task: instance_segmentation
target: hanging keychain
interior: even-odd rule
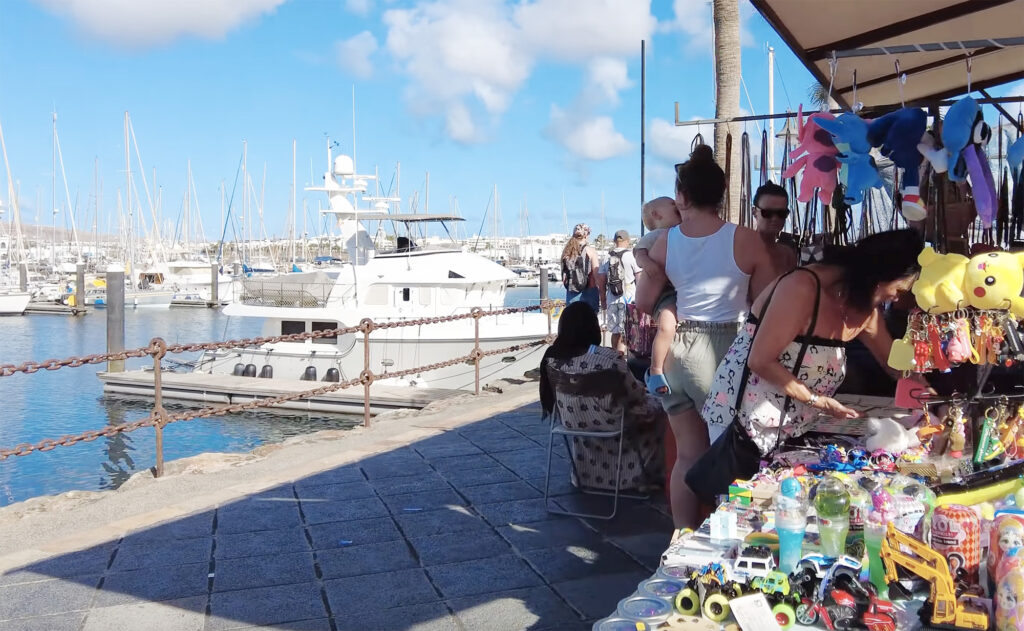
[[[981,464],[997,457],[1003,452],[1003,446],[999,439],[997,431],[997,426],[1006,413],[1005,405],[1001,403],[996,407],[989,407],[986,411],[976,446],[973,460],[974,464]]]
[[[943,351],[941,341],[938,322],[933,316],[927,326],[927,334],[932,367],[941,372],[946,372],[950,369],[950,365]]]
[[[1016,460],[1024,457],[1024,436],[1021,432],[1022,425],[1024,425],[1024,405],[1019,405],[1016,412],[1001,424],[999,432],[1001,444],[1008,458],[1012,460]]]
[[[958,459],[962,457],[966,441],[964,409],[958,405],[951,406],[946,418],[945,423],[949,433],[948,443],[946,447],[950,456]]]
[[[957,310],[951,321],[952,335],[947,347],[947,357],[952,364],[959,364],[970,361],[973,357],[977,357],[977,352],[972,345],[969,330],[969,326],[966,314],[963,310]]]

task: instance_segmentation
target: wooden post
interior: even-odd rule
[[[125,347],[125,325],[124,321],[125,313],[125,273],[122,267],[111,266],[106,273],[106,312],[107,353],[113,353],[123,351]],[[107,368],[108,372],[124,372],[125,360],[113,360],[108,362]]]
[[[475,387],[475,395],[480,395],[480,334],[479,330],[480,326],[481,311],[480,308],[473,308],[474,326],[474,349],[473,353],[474,357]]]
[[[539,297],[542,303],[543,302],[549,299],[549,279],[547,267],[543,264],[539,269]]]
[[[86,302],[85,271],[85,264],[80,262],[76,264],[76,282],[75,305],[75,309],[84,313]]]
[[[159,421],[155,428],[155,446],[156,454],[155,477],[162,477],[164,469],[163,444],[163,429],[165,414],[162,402],[162,374],[161,363],[162,353],[153,353],[154,371],[153,384],[154,382],[154,412],[158,415]]]

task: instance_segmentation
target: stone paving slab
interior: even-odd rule
[[[124,629],[139,628],[184,631],[271,628],[297,631],[385,629],[431,631],[586,629],[649,574],[671,532],[671,522],[660,494],[643,503],[623,501],[619,517],[609,523],[548,514],[542,498],[548,429],[535,404],[430,436],[415,428],[416,441],[382,451],[366,450],[363,459],[276,485],[258,486],[246,497],[223,502],[219,507],[130,532],[121,538],[0,574],[0,631]],[[557,495],[572,492],[564,451],[552,459],[552,492]],[[583,499],[601,511],[610,506],[608,497]]]

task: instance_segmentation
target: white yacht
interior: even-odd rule
[[[486,310],[504,308],[506,287],[517,276],[501,265],[453,245],[450,249],[428,249],[417,246],[415,230],[428,222],[441,225],[461,218],[447,215],[404,214],[394,211],[400,199],[367,195],[367,182],[375,177],[355,174],[351,157],[342,155],[332,159],[329,144],[324,186],[308,189],[326,192],[330,208],[322,212],[335,216],[349,258],[343,264],[309,272],[244,279],[233,303],[224,308],[225,315],[264,319],[264,336],[272,336],[356,326],[366,317],[378,324],[467,313],[478,307]],[[474,349],[474,319],[375,330],[369,337],[369,368],[384,385],[404,385],[449,389],[473,389],[475,381],[472,361],[395,379],[386,374],[467,355]],[[196,364],[196,372],[293,380],[339,381],[357,377],[364,369],[364,341],[361,333],[302,341],[273,343],[258,347],[205,352]],[[531,312],[484,317],[479,321],[479,345],[485,351],[539,341],[549,334],[552,325],[545,313]],[[537,367],[544,350],[542,345],[483,358],[481,362],[481,382],[519,376]],[[389,226],[404,226],[405,234],[396,237],[392,248],[379,247],[370,236]],[[373,209],[358,208],[369,202]]]
[[[31,298],[31,294],[27,292],[13,291],[8,291],[4,290],[0,292],[0,315],[22,315],[25,311]]]

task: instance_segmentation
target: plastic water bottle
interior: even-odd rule
[[[776,530],[779,540],[779,569],[787,574],[794,570],[802,557],[802,549],[806,526],[806,520],[809,506],[803,489],[799,481],[794,478],[786,478],[781,482],[779,492],[774,497],[775,523]]]
[[[821,544],[821,551],[825,556],[836,557],[845,554],[846,540],[849,528],[850,499],[850,493],[845,483],[836,476],[828,476],[818,485],[814,502],[817,514],[817,519]]]

